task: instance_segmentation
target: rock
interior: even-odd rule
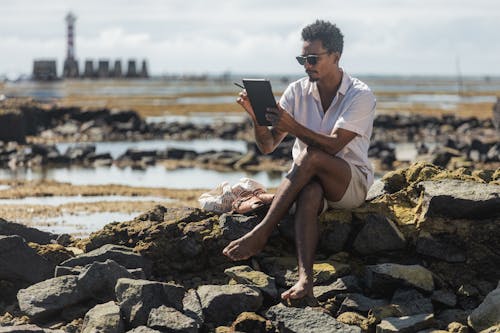
[[[108,244],[97,249],[67,260],[61,263],[60,266],[72,267],[83,266],[97,262],[103,262],[110,259],[128,269],[132,269],[139,268],[143,269],[147,276],[149,276],[151,272],[151,262],[139,254],[134,252],[130,247]]]
[[[434,289],[434,285],[432,273],[425,268],[419,265],[402,265],[389,263],[367,266],[366,265],[365,274],[365,281],[368,288],[377,293],[389,293],[401,286],[407,286],[414,287],[425,292],[432,292]]]
[[[435,290],[431,296],[431,300],[434,302],[445,305],[449,307],[455,307],[457,303],[457,299],[456,295],[452,292],[447,290]]]
[[[90,265],[79,275],[78,282],[79,287],[94,298],[103,301],[115,299],[115,286],[119,278],[133,278],[131,273],[130,273],[122,266],[111,260],[107,260],[104,262],[95,262]]]
[[[64,309],[65,308],[86,300],[89,298],[78,286],[78,276],[68,275],[46,280],[33,285],[25,289],[20,289],[17,295],[20,310],[27,315],[33,320],[36,320],[47,317]]]
[[[467,324],[467,318],[470,313],[470,311],[466,311],[459,309],[447,309],[437,314],[436,319],[439,324],[440,327],[447,327],[450,323],[454,322],[458,322],[463,324]]]
[[[168,283],[163,283],[144,280],[136,280],[124,278],[118,280],[115,288],[116,298],[121,310],[127,321],[133,327],[147,324],[148,317],[151,310],[160,306],[165,305],[176,309],[182,312],[183,306],[183,299],[185,295],[185,291],[183,287]]]
[[[500,193],[500,185],[484,184],[468,181],[456,180],[446,179],[448,180],[428,181],[421,182],[419,185],[424,194],[422,205],[422,214],[429,217],[440,216],[455,218],[480,219],[500,217],[500,196],[497,195]]]
[[[46,279],[52,276],[55,265],[51,264],[48,260],[41,256],[32,248],[27,245],[23,238],[16,236],[0,236],[0,280],[23,281],[31,283],[35,283]]]
[[[406,241],[404,235],[399,230],[395,224],[384,216],[380,215],[369,215],[366,219],[365,224],[355,239],[353,246],[355,250],[361,254],[365,255],[382,251],[404,249],[406,246]]]
[[[190,288],[185,295],[182,302],[183,306],[183,313],[196,321],[200,325],[204,324],[204,318],[202,305],[196,290]]]
[[[346,244],[352,229],[352,213],[348,210],[329,210],[320,215],[319,220],[319,239],[318,248],[326,254],[330,254],[339,252],[343,250],[345,245]]]
[[[252,286],[257,288],[266,295],[275,300],[278,296],[278,291],[276,285],[275,279],[262,272],[253,270],[250,266],[235,266],[225,270],[224,273],[237,282],[237,283]]]
[[[140,326],[126,332],[127,333],[164,333],[158,330],[153,329],[146,326]]]
[[[478,333],[500,333],[500,324],[493,326]]]
[[[0,333],[65,333],[64,331],[60,330],[44,329],[32,324],[29,324],[25,325],[19,325],[7,327],[0,327]]]
[[[392,332],[409,333],[415,332],[421,330],[428,328],[432,326],[434,322],[434,318],[433,314],[421,314],[417,315],[400,317],[389,317],[384,319],[381,323],[376,326],[376,333],[388,333]]]
[[[425,232],[421,232],[417,241],[416,248],[416,252],[420,254],[428,256],[442,260],[452,263],[459,262],[465,262],[466,258],[465,253],[460,249],[452,244],[448,244],[444,242],[440,242],[431,235]]]
[[[258,289],[246,286],[241,285],[206,285],[200,286],[197,290],[202,305],[203,311],[206,321],[217,325],[221,325],[232,322],[240,313],[247,311],[251,312],[256,311],[261,307],[263,300],[262,295]]]
[[[374,181],[374,182],[368,191],[366,199],[366,201],[371,201],[383,195],[388,193],[385,188],[385,182],[380,179],[379,179]]]
[[[368,319],[360,314],[355,312],[344,312],[337,317],[336,320],[342,323],[349,325],[354,325],[360,327],[363,331],[367,331],[368,329]]]
[[[266,319],[257,314],[253,312],[242,312],[236,319],[231,326],[232,331],[235,332],[260,333],[269,331]]]
[[[105,333],[120,333],[124,332],[124,324],[121,318],[120,310],[119,306],[112,301],[106,303],[97,305],[95,307],[88,311],[84,318],[81,333],[92,333],[96,332]]]
[[[301,308],[287,307],[282,304],[278,304],[266,311],[265,316],[270,319],[277,328],[279,332],[302,333],[308,333],[312,332],[317,333],[329,333],[333,332],[344,333],[361,333],[361,329],[359,327],[347,325],[337,321],[331,316],[321,311],[315,310],[311,308]]]
[[[398,289],[394,294],[390,303],[399,307],[399,309],[404,316],[407,316],[425,313],[433,313],[434,311],[431,299],[425,298],[422,294],[417,291],[413,289]]]
[[[481,331],[500,323],[500,287],[491,292],[487,295],[482,303],[472,312],[468,318],[468,324],[476,331]]]
[[[462,323],[452,322],[454,323],[450,323],[447,328],[448,332],[455,333],[469,333],[469,329],[466,325],[460,324]]]
[[[199,330],[201,325],[193,319],[185,315],[181,312],[173,308],[162,305],[162,306],[151,310],[148,320],[147,325],[148,327],[162,331],[172,332],[193,333],[197,333]]]
[[[244,235],[253,229],[261,220],[256,216],[248,216],[236,214],[222,214],[219,219],[219,226],[222,233],[222,237],[228,240],[232,240],[237,239]]]
[[[363,295],[364,294],[358,294],[354,293],[352,294],[347,294],[342,303],[339,310],[338,309],[337,316],[345,312],[357,312],[362,314],[367,315],[370,310],[379,307],[389,304],[386,300],[382,299],[372,299]]]
[[[317,300],[323,302],[334,297],[339,294],[352,293],[357,293],[361,292],[361,289],[359,281],[357,277],[353,275],[349,275],[347,276],[341,277],[332,283],[328,285],[313,286],[313,293]]]
[[[261,264],[265,272],[269,275],[275,277],[277,285],[284,287],[291,287],[298,281],[297,260],[295,257],[268,257],[261,260]],[[314,281],[315,284],[323,284],[328,283],[339,277],[346,275],[350,273],[350,265],[335,261],[320,261],[314,263],[313,267]]]
[[[57,235],[34,228],[28,227],[18,223],[10,222],[0,218],[0,235],[11,236],[17,235],[23,238],[27,242],[32,242],[40,244],[50,244],[53,240],[57,238]]]

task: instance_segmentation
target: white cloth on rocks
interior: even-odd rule
[[[200,196],[198,200],[202,209],[208,211],[219,213],[223,213],[231,211],[233,202],[245,192],[253,192],[257,190],[266,191],[266,188],[261,184],[255,180],[246,177],[240,179],[239,182],[231,186],[227,181],[219,184],[214,189],[204,193]]]

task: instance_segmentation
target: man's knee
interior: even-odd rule
[[[321,164],[324,159],[329,156],[328,154],[321,150],[317,148],[311,147],[307,147],[307,148],[303,150],[298,159],[298,164],[301,166],[313,166]]]

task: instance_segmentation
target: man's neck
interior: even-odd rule
[[[343,75],[343,71],[339,68],[339,69],[332,73],[332,75],[325,77],[317,82],[318,87],[320,94],[330,95],[331,96],[335,96],[341,84]]]

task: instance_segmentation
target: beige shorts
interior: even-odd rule
[[[368,189],[367,182],[367,177],[365,173],[358,167],[348,163],[350,167],[351,171],[351,180],[345,193],[341,200],[334,202],[325,200],[329,208],[342,209],[351,209],[356,208],[362,205],[366,199]]]
[[[356,208],[362,205],[366,199],[367,191],[368,191],[367,184],[367,176],[361,171],[359,167],[355,166],[348,162],[351,170],[351,180],[345,193],[341,200],[335,202],[324,199],[323,203],[323,207],[321,213],[325,212],[328,208],[341,209],[351,209]],[[289,214],[295,214],[296,204],[295,201],[289,211]]]

